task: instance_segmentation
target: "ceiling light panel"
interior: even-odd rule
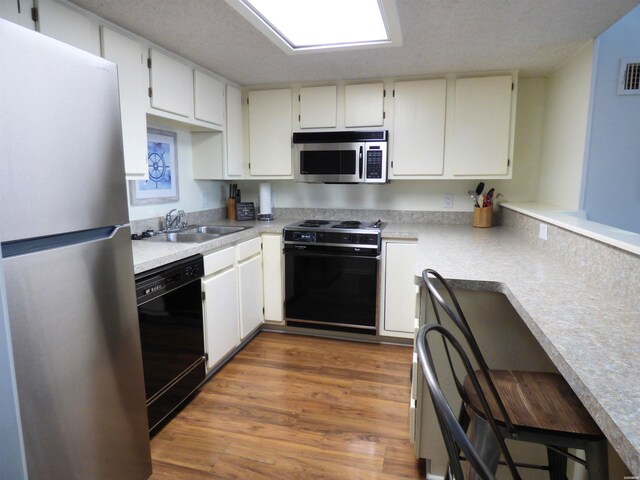
[[[318,50],[331,50],[347,48],[361,48],[365,46],[377,46],[400,45],[400,29],[394,0],[225,0],[235,9],[287,53]]]

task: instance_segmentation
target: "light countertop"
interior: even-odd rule
[[[634,475],[640,475],[640,311],[637,298],[623,298],[602,287],[598,277],[580,271],[547,254],[533,244],[525,242],[511,229],[504,227],[479,229],[466,225],[390,224],[382,231],[385,239],[418,239],[418,252],[415,273],[418,278],[424,268],[434,268],[459,288],[495,291],[505,294],[548,355],[579,397]],[[268,222],[236,222],[224,220],[215,223],[249,226],[253,228],[201,244],[176,244],[133,241],[133,253],[136,273],[192,255],[216,249],[266,233],[279,233],[292,219]]]
[[[418,238],[418,259],[415,272],[418,277],[426,267],[437,270],[455,286],[468,289],[497,291],[505,294],[548,355],[586,407],[634,475],[640,474],[640,311],[637,298],[620,298],[599,284],[599,278],[575,270],[557,259],[553,259],[506,228],[475,229],[468,226],[426,225]]]

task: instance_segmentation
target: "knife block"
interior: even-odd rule
[[[474,207],[473,223],[473,227],[482,228],[488,228],[492,226],[492,218],[493,206],[478,208],[480,207]]]
[[[229,220],[235,220],[237,219],[236,206],[236,200],[231,198],[229,198],[227,208],[228,206],[228,216],[227,216]]]

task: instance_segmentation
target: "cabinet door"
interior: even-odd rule
[[[453,143],[453,175],[507,175],[509,167],[512,85],[512,76],[504,76],[456,79]]]
[[[240,322],[241,338],[243,339],[257,327],[262,324],[264,319],[263,308],[263,291],[262,284],[263,280],[262,267],[262,255],[258,254],[248,259],[238,263],[239,286],[240,308]]]
[[[194,70],[194,117],[199,120],[215,124],[220,126],[224,126],[225,94],[225,85],[216,79],[198,70]]]
[[[206,350],[208,354],[207,369],[211,369],[228,353],[240,343],[240,335],[238,319],[238,304],[237,277],[235,268],[229,268],[207,277],[202,280],[202,286],[205,297],[204,304]]]
[[[250,172],[251,176],[292,176],[291,111],[291,89],[279,89],[277,90],[266,90],[249,92],[249,144]]]
[[[186,117],[193,117],[193,75],[190,67],[172,58],[153,49],[149,49],[149,55],[151,60],[150,83],[152,90],[151,107],[160,110]]]
[[[383,126],[384,121],[384,86],[381,82],[376,84],[350,85],[345,86],[345,127]]]
[[[394,85],[394,126],[392,164],[392,176],[442,175],[443,171],[446,109],[446,79],[441,79],[431,80],[399,82]]]
[[[233,177],[242,176],[248,173],[248,168],[245,168],[242,116],[242,103],[241,90],[230,85],[226,85],[226,176]]]
[[[386,242],[385,254],[384,295],[384,334],[411,338],[414,334],[416,310],[416,287],[414,283],[414,276],[417,247],[417,243],[391,242]]]
[[[336,127],[337,122],[336,117],[337,93],[336,86],[323,86],[321,87],[304,87],[300,89],[300,94],[299,98],[300,104],[300,128],[329,128]]]
[[[146,49],[139,43],[127,37],[101,26],[102,44],[102,56],[118,65],[118,77],[123,138],[123,144],[126,174],[133,179],[141,179],[148,178],[147,153],[146,109],[147,89],[148,84],[146,62]]]
[[[76,12],[70,8],[63,5],[52,0],[37,0],[38,15],[37,30],[46,35],[87,51],[96,55],[100,55],[100,37],[98,24],[87,17]]]
[[[31,10],[33,6],[33,0],[22,0],[8,1],[4,0],[0,2],[0,18],[4,19],[35,31],[35,23],[32,18]]]
[[[282,236],[274,234],[266,234],[262,236],[263,254],[264,316],[265,321],[282,323],[284,319],[284,312],[283,308],[284,296],[283,278],[284,268],[284,257],[282,251]]]

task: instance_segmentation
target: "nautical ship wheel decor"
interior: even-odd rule
[[[149,128],[147,136],[147,157],[148,179],[130,181],[130,197],[132,205],[141,204],[173,202],[179,200],[178,188],[177,151],[177,134],[174,132]]]
[[[166,162],[164,158],[164,153],[160,152],[153,152],[148,154],[149,178],[152,181],[156,183],[156,188],[158,188],[158,183],[164,179],[167,168]]]

